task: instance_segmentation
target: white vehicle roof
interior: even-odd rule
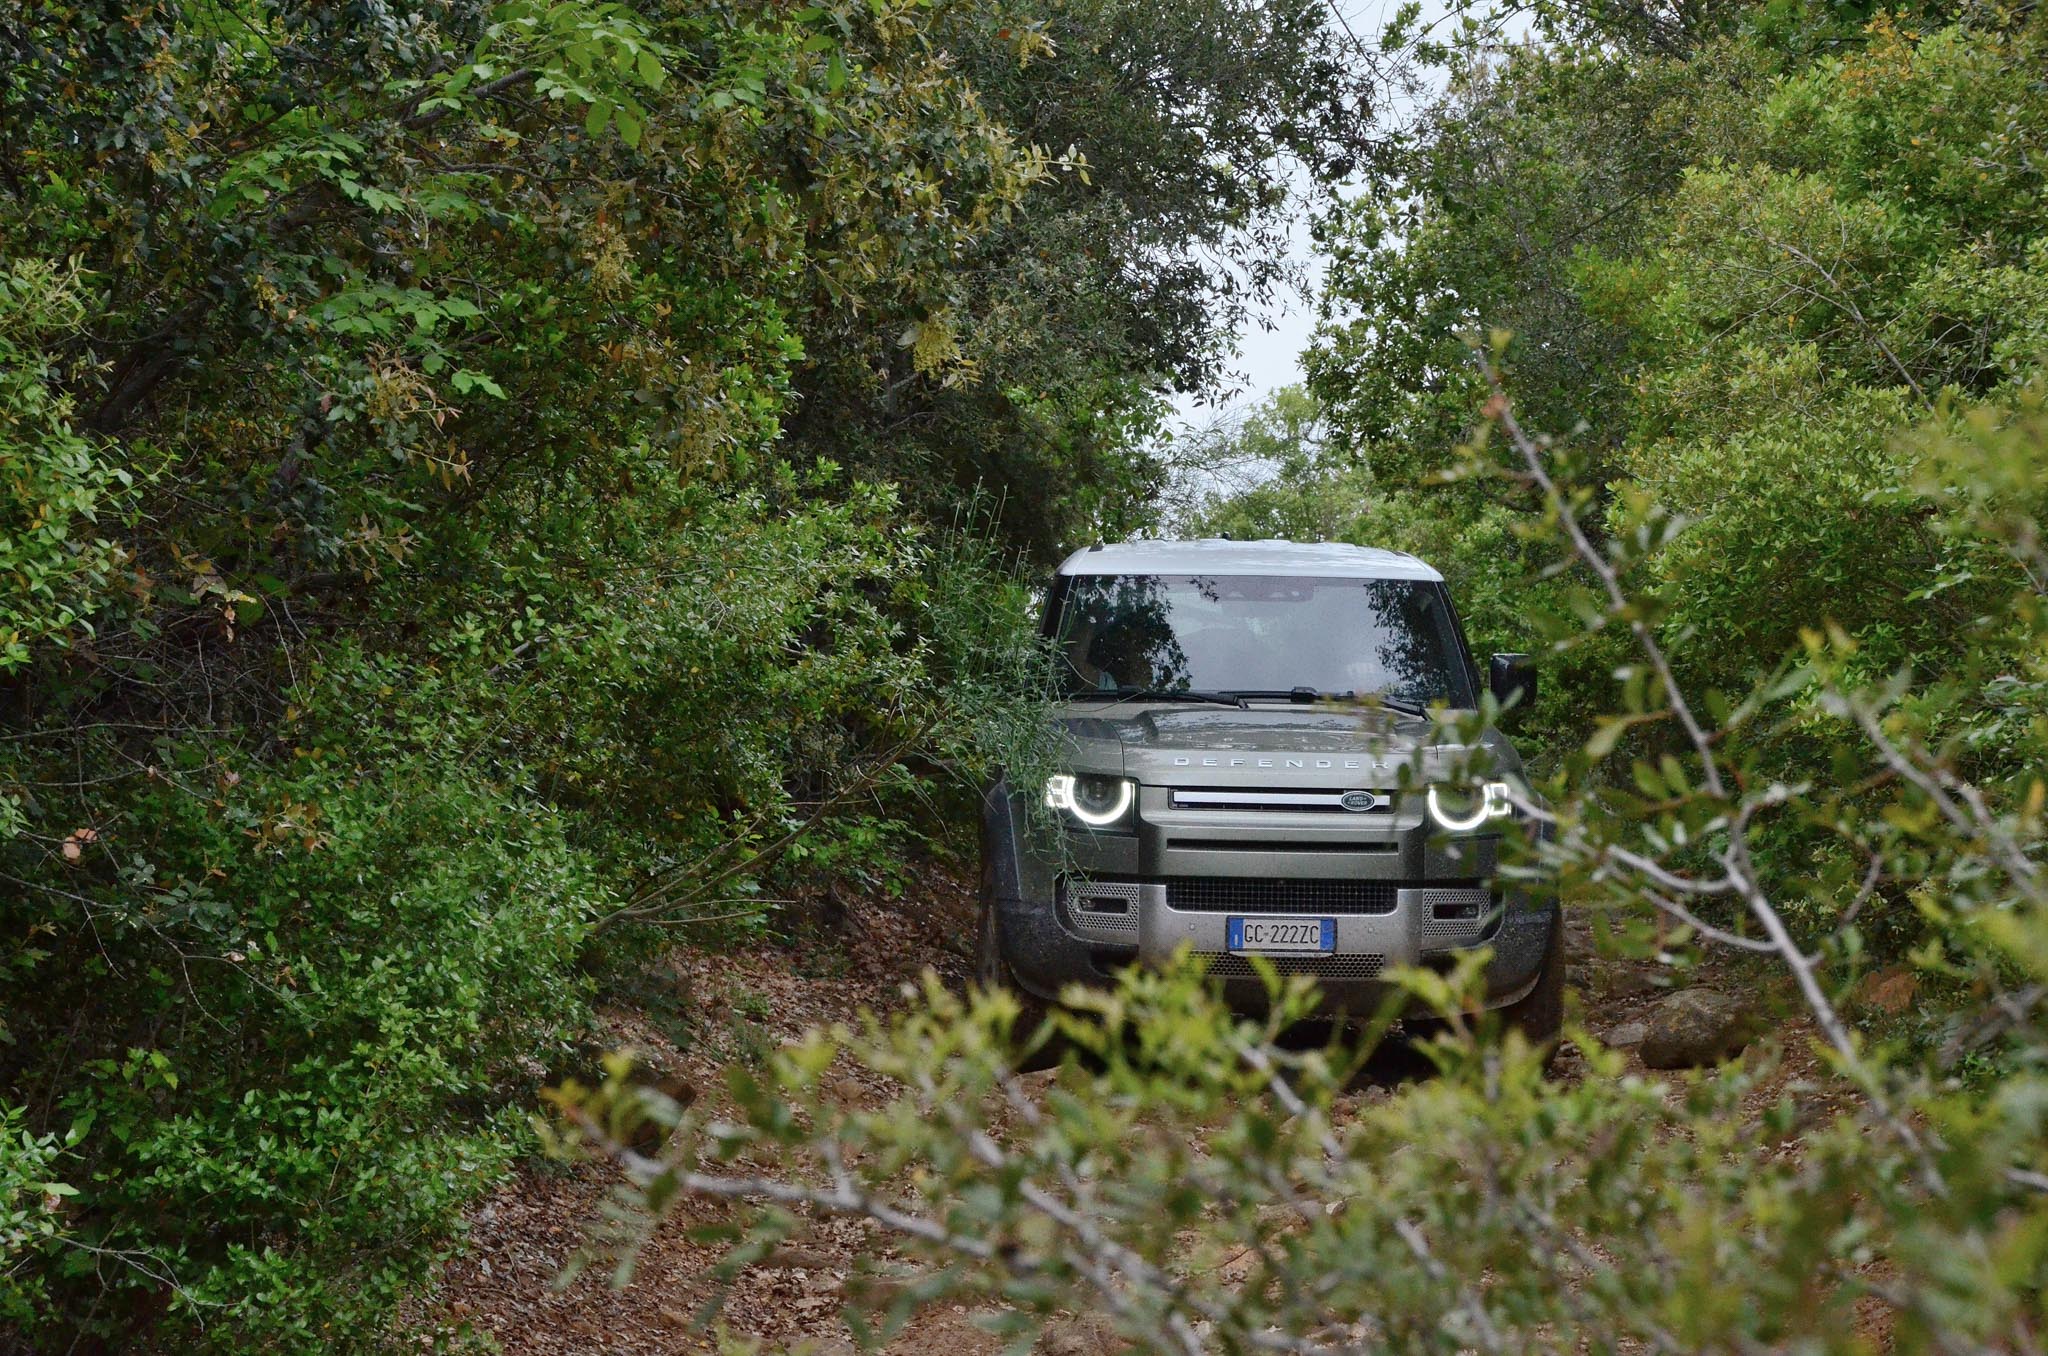
[[[1059,568],[1060,575],[1216,574],[1221,575],[1412,579],[1440,582],[1441,573],[1410,554],[1340,543],[1298,543],[1275,539],[1248,541],[1208,538],[1195,540],[1143,540],[1088,547],[1073,553]]]

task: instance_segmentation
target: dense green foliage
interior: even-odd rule
[[[2005,1352],[2037,1349],[2048,1318],[2048,821],[2048,293],[2048,15],[2034,8],[1877,13],[1846,5],[1536,6],[1536,40],[1502,53],[1443,48],[1453,81],[1391,169],[1326,224],[1336,267],[1307,391],[1281,392],[1201,458],[1264,462],[1271,478],[1205,506],[1208,527],[1409,546],[1445,568],[1481,648],[1543,645],[1547,697],[1520,720],[1541,761],[1513,870],[1598,919],[1612,946],[1686,962],[1708,946],[1752,953],[1747,980],[1784,1001],[1792,1059],[1817,1052],[1831,1084],[1758,1097],[1763,1060],[1670,1082],[1633,1076],[1583,1028],[1584,1076],[1559,1085],[1517,1036],[1470,1040],[1451,975],[1406,975],[1452,1027],[1426,1045],[1435,1078],[1343,1109],[1348,1047],[1290,1055],[1274,1041],[1291,1008],[1264,1024],[1220,1012],[1192,973],[1134,974],[1054,1022],[1093,1058],[1038,1086],[1012,1074],[1012,999],[939,995],[889,1025],[819,1036],[733,1084],[737,1116],[686,1114],[621,1082],[566,1098],[570,1133],[625,1165],[655,1212],[685,1194],[762,1202],[740,1254],[816,1212],[867,1217],[926,1262],[914,1286],[880,1294],[888,1318],[938,1296],[982,1296],[991,1327],[1026,1332],[1055,1310],[1094,1310],[1148,1350]],[[846,1106],[824,1078],[839,1058],[885,1072],[903,1091],[882,1107]],[[677,1127],[661,1158],[642,1157],[620,1135],[640,1115]],[[1860,999],[1876,967],[1911,999],[1890,1015]]]
[[[1212,528],[1291,532],[1410,546],[1452,576],[1478,649],[1525,649],[1544,640],[1531,615],[1567,612],[1567,583],[1529,539],[1546,514],[1528,481],[1450,456],[1487,394],[1468,344],[1504,332],[1507,387],[1526,426],[1564,436],[1554,452],[1617,542],[1651,518],[1670,541],[1646,558],[1632,583],[1666,623],[1673,659],[1686,679],[1733,695],[1800,652],[1804,631],[1836,626],[1854,642],[1860,675],[1992,673],[2029,662],[2024,635],[1992,622],[2024,568],[1952,513],[1979,467],[1928,456],[1972,420],[2002,421],[2033,398],[2048,360],[2048,293],[2042,286],[2048,95],[2038,77],[2048,45],[2040,17],[1855,16],[1797,7],[1690,17],[1676,29],[1546,11],[1534,44],[1461,66],[1401,158],[1398,180],[1349,204],[1325,224],[1334,266],[1306,392],[1271,484],[1208,506]],[[1622,638],[1571,628],[1548,664],[1549,690],[1529,729],[1556,754],[1587,711],[1604,709]],[[1776,745],[1771,774],[1798,781],[1825,766],[1792,724],[1743,736]],[[1900,895],[1886,916],[1909,941],[1912,915]]]
[[[1747,946],[1781,968],[1856,1100],[1837,1125],[1734,1128],[1741,1072],[1678,1093],[1597,1076],[1560,1091],[1522,1047],[1439,1043],[1440,1078],[1325,1133],[1340,1080],[1315,1056],[1273,1084],[1268,1028],[1218,1013],[1189,975],[1132,976],[1071,1039],[1098,1054],[1038,1110],[1004,1079],[1006,1000],[933,1000],[863,1040],[835,1037],[736,1076],[738,1122],[688,1123],[656,1163],[599,1131],[663,1106],[621,1083],[570,1106],[576,1130],[624,1159],[657,1210],[680,1188],[870,1214],[896,1191],[933,1254],[966,1259],[907,1298],[973,1287],[1029,1312],[1089,1294],[1135,1337],[1178,1351],[1358,1336],[1411,1349],[1859,1349],[1870,1310],[1906,1349],[2031,1349],[2045,1282],[2043,781],[2048,759],[2048,234],[2048,20],[2036,9],[1538,6],[1534,42],[1482,58],[1448,44],[1449,90],[1407,136],[1374,140],[1365,80],[1307,0],[769,2],[32,0],[0,17],[0,1328],[47,1347],[375,1348],[472,1201],[522,1149],[535,1092],[579,1062],[590,994],[665,927],[772,926],[772,897],[810,880],[894,881],[916,808],[1029,739],[1020,560],[1142,523],[1167,473],[1152,442],[1167,391],[1213,380],[1241,306],[1278,282],[1290,174],[1360,183],[1323,221],[1332,288],[1309,378],[1203,456],[1268,463],[1268,483],[1205,508],[1212,527],[1410,546],[1450,574],[1478,649],[1546,647],[1544,701],[1520,719],[1551,809],[1518,866],[1640,947]],[[1882,1032],[1837,1016],[1872,960],[1917,966],[1924,1006]],[[851,1111],[820,1090],[835,1043],[907,1087],[893,1106]],[[1264,1286],[1182,1282],[1249,1245]]]
[[[916,767],[971,777],[1027,729],[1010,694],[1029,661],[1014,562],[1100,523],[1131,522],[1158,466],[1141,445],[1170,386],[1203,378],[1231,321],[1218,291],[1281,218],[1281,156],[1337,156],[1355,105],[1312,3],[904,3],[181,0],[33,1],[0,15],[0,1021],[0,1322],[36,1341],[303,1349],[374,1346],[469,1202],[518,1150],[534,1090],[570,1057],[607,964],[647,946],[646,924],[763,920],[795,879],[895,877]]]
[[[1158,428],[1160,387],[1196,390],[1217,378],[1248,305],[1287,281],[1280,257],[1302,179],[1289,164],[1336,170],[1370,159],[1368,85],[1341,61],[1319,4],[1181,0],[1141,7],[1126,0],[1060,0],[1033,16],[1055,59],[1018,62],[1009,39],[982,23],[941,25],[939,37],[991,116],[1037,145],[1080,148],[1087,163],[1037,186],[1025,207],[983,234],[919,312],[823,337],[808,331],[791,438],[859,468],[915,479],[906,488],[920,503],[937,507],[976,487],[999,490],[1006,534],[1043,555],[1070,547],[1081,530],[1117,537],[1147,525],[1146,503],[1166,474],[1147,436]],[[923,351],[952,360],[941,381],[910,380]]]

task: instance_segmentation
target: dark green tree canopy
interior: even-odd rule
[[[914,782],[910,766],[969,780],[1029,734],[1018,694],[1033,662],[1015,559],[1144,518],[1162,467],[1143,445],[1168,387],[1202,381],[1231,328],[1234,289],[1272,284],[1263,249],[1285,216],[1282,159],[1339,156],[1361,94],[1309,4],[873,0],[805,5],[715,0],[29,0],[0,13],[0,929],[0,1329],[32,1323],[39,1339],[298,1349],[372,1346],[461,1211],[515,1152],[537,1072],[576,1039],[596,972],[651,945],[648,922],[769,927],[778,893],[806,881],[901,885],[902,853],[957,784]]]

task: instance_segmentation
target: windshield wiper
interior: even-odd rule
[[[1303,685],[1284,690],[1233,690],[1229,695],[1250,699],[1283,700],[1306,704],[1320,702],[1375,703],[1401,713],[1416,716],[1427,716],[1426,707],[1412,701],[1383,693],[1361,694],[1354,691],[1324,692],[1310,686]]]
[[[1186,689],[1119,688],[1115,689],[1097,689],[1069,694],[1069,700],[1081,700],[1101,698],[1119,702],[1129,700],[1168,701],[1180,701],[1222,705],[1240,709],[1246,709],[1246,701],[1239,694]]]

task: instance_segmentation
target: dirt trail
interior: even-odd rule
[[[715,1205],[685,1201],[641,1249],[632,1283],[617,1291],[601,1266],[560,1291],[555,1280],[599,1218],[615,1174],[600,1164],[573,1170],[540,1164],[522,1171],[472,1214],[471,1247],[447,1267],[431,1325],[466,1325],[492,1336],[510,1356],[554,1356],[558,1353],[687,1353],[719,1350],[717,1335],[698,1322],[719,1291],[712,1273],[723,1248],[691,1240],[691,1229],[727,1218]],[[835,943],[813,947],[769,945],[713,952],[675,951],[666,964],[676,1003],[613,1008],[602,1014],[614,1043],[641,1048],[650,1062],[700,1089],[714,1089],[726,1062],[754,1057],[816,1024],[854,1019],[862,1008],[882,1012],[902,1002],[902,987],[930,967],[955,987],[967,981],[974,910],[973,886],[943,868],[926,868],[920,888],[902,899],[852,899],[831,922]],[[819,1222],[796,1247],[741,1274],[727,1293],[718,1320],[732,1336],[762,1339],[774,1350],[810,1340],[821,1353],[852,1350],[840,1318],[843,1282],[861,1255],[891,1255],[887,1241],[856,1220]],[[1638,1022],[1661,997],[1637,968],[1592,958],[1589,936],[1583,927],[1568,930],[1568,948],[1591,1028],[1605,1038]],[[922,1314],[887,1350],[902,1356],[995,1356],[1002,1344],[974,1326],[967,1309],[943,1307]],[[1810,1057],[1794,1052],[1771,1086],[1812,1076],[1818,1066]],[[1569,1045],[1558,1055],[1558,1077],[1580,1077],[1585,1064]],[[846,1079],[844,1097],[880,1101],[885,1089]],[[1387,1081],[1413,1075],[1413,1067],[1394,1060]]]
[[[812,1026],[854,1020],[862,1009],[885,1012],[903,1002],[902,988],[930,968],[955,988],[967,984],[974,913],[973,887],[945,868],[926,867],[918,889],[902,899],[852,898],[830,906],[830,943],[793,947],[769,944],[712,952],[679,949],[669,957],[663,980],[676,994],[675,1014],[665,1015],[656,1004],[601,1013],[612,1043],[640,1049],[652,1065],[698,1089],[716,1089],[726,1063],[757,1057]],[[586,1241],[617,1174],[599,1164],[572,1171],[543,1163],[523,1170],[471,1215],[470,1248],[446,1268],[436,1322],[469,1325],[494,1337],[510,1356],[553,1356],[558,1353],[685,1353],[718,1351],[716,1333],[698,1330],[702,1310],[719,1293],[712,1272],[724,1248],[691,1241],[689,1231],[727,1216],[715,1205],[684,1201],[642,1248],[631,1285],[616,1291],[601,1266],[561,1291],[554,1286],[564,1264]],[[781,1348],[811,1338],[823,1349],[850,1350],[839,1314],[842,1282],[857,1256],[887,1248],[857,1221],[822,1221],[782,1259],[787,1265],[749,1267],[727,1292],[721,1313],[727,1331]],[[1001,1349],[961,1311],[923,1314],[891,1351],[972,1356]],[[842,1095],[879,1102],[886,1094],[879,1080],[866,1087],[848,1078]]]

